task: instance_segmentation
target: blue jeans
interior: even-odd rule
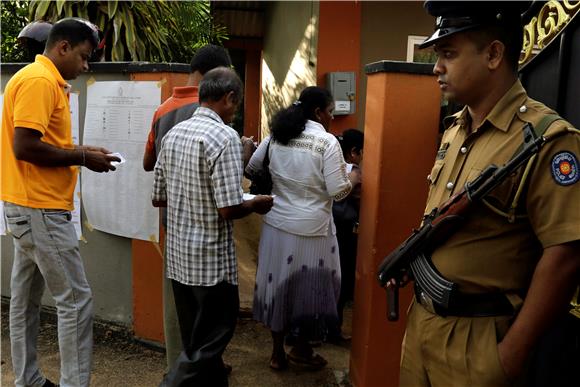
[[[38,367],[36,348],[39,325],[39,315],[42,294],[46,285],[56,305],[58,321],[58,335],[61,363],[61,373],[60,386],[65,387],[89,386],[92,360],[92,344],[93,304],[91,291],[86,278],[78,247],[78,243],[69,211],[29,208],[5,202],[5,214],[8,229],[13,238],[15,249],[11,280],[10,323],[10,334],[12,357],[16,386],[43,386],[45,379]]]

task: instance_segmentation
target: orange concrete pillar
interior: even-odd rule
[[[427,194],[427,176],[432,166],[436,152],[440,106],[440,92],[429,65],[384,61],[366,66],[367,82],[364,159],[359,236],[357,260],[350,371],[351,380],[356,387],[398,386],[400,349],[405,326],[405,313],[412,296],[411,286],[400,291],[400,320],[396,323],[389,322],[386,317],[386,293],[379,285],[376,276],[377,267],[384,257],[408,236],[412,228],[420,225]]]
[[[133,328],[135,336],[142,339],[158,342],[164,342],[163,329],[162,296],[162,272],[163,266],[162,243],[157,244],[147,241],[133,239],[132,244],[132,271],[133,293]],[[171,73],[161,72],[159,73],[136,73],[131,75],[131,80],[138,81],[161,81],[161,103],[170,97],[174,86],[182,86],[187,83],[188,73]],[[162,242],[164,236],[159,234]]]

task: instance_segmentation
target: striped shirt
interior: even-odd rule
[[[199,107],[191,118],[178,124],[163,138],[162,145],[154,172],[153,201],[167,201],[168,217],[166,240],[167,277],[189,286],[212,286],[222,281],[237,285],[237,264],[233,236],[233,222],[220,217],[217,209],[242,204],[242,181],[243,167],[241,142],[236,131],[223,123],[222,119],[211,109]]]

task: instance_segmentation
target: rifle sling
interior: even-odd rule
[[[501,210],[493,205],[483,197],[482,202],[491,210],[495,213],[506,218],[509,223],[513,223],[517,220],[528,218],[526,214],[520,215],[516,215],[516,210],[518,206],[521,195],[523,191],[531,170],[536,159],[537,155],[533,155],[528,161],[521,179],[520,180],[517,191],[507,212]],[[543,136],[552,123],[563,118],[556,114],[548,114],[541,119],[537,126],[533,126],[536,137]],[[525,144],[525,140],[518,148],[511,159],[518,155],[523,149]],[[524,138],[526,135],[524,132]]]

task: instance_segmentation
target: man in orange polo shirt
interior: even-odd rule
[[[82,19],[68,18],[56,23],[51,29],[43,55],[37,55],[34,62],[17,72],[6,85],[2,115],[0,199],[5,202],[5,214],[8,229],[13,238],[15,250],[11,281],[10,324],[11,350],[16,386],[55,386],[39,370],[36,351],[41,299],[45,284],[54,300],[57,310],[62,386],[89,386],[92,357],[92,294],[86,278],[70,213],[73,208],[73,195],[79,164],[97,172],[116,170],[110,162],[120,160],[105,149],[91,146],[74,146],[72,140],[69,95],[70,87],[65,80],[73,79],[88,69],[88,60],[99,42],[97,27]]]

